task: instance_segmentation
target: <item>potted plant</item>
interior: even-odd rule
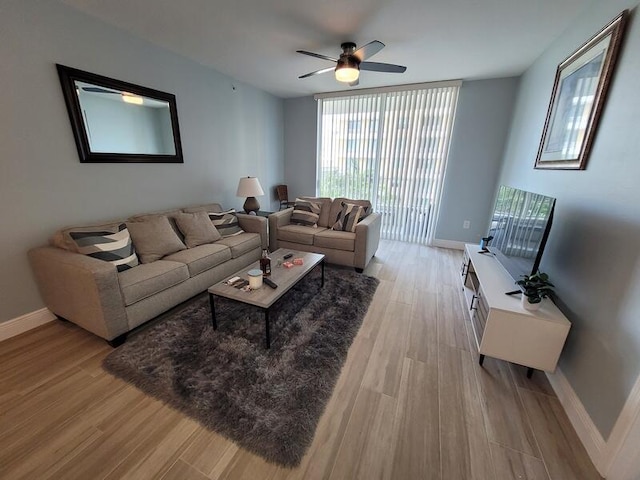
[[[521,289],[523,293],[521,298],[523,308],[532,311],[539,309],[541,304],[542,299],[547,297],[552,294],[554,285],[549,281],[549,277],[546,273],[538,272],[531,275],[522,275],[522,279],[515,282]]]

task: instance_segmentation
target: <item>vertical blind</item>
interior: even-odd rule
[[[374,210],[382,214],[382,238],[428,244],[432,242],[457,101],[460,82],[447,83],[395,91],[384,90],[345,96],[318,96],[318,151],[317,162],[318,194],[322,196],[370,199]]]

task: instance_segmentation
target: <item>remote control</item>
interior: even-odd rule
[[[264,279],[263,277],[263,283],[274,289],[278,287],[278,285],[270,279],[265,277]]]
[[[239,289],[240,289],[248,285],[250,285],[249,284],[248,280],[242,279],[239,281],[238,281],[232,285],[236,288]]]
[[[289,253],[285,255],[284,254],[283,259],[286,259],[284,260],[291,258],[293,255],[293,253]]]

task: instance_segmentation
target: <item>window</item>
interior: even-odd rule
[[[433,238],[434,225],[439,203],[460,82],[447,82],[410,89],[366,91],[357,95],[318,95],[319,134],[318,139],[318,194],[322,196],[370,199],[376,212],[382,213],[382,237],[392,239],[429,244]]]

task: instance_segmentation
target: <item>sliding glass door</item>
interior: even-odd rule
[[[460,82],[449,82],[444,84],[392,91],[381,91],[344,96],[318,96],[318,193],[322,196],[370,199],[375,210],[383,215],[382,238],[429,244],[432,240],[436,213],[441,191]]]

